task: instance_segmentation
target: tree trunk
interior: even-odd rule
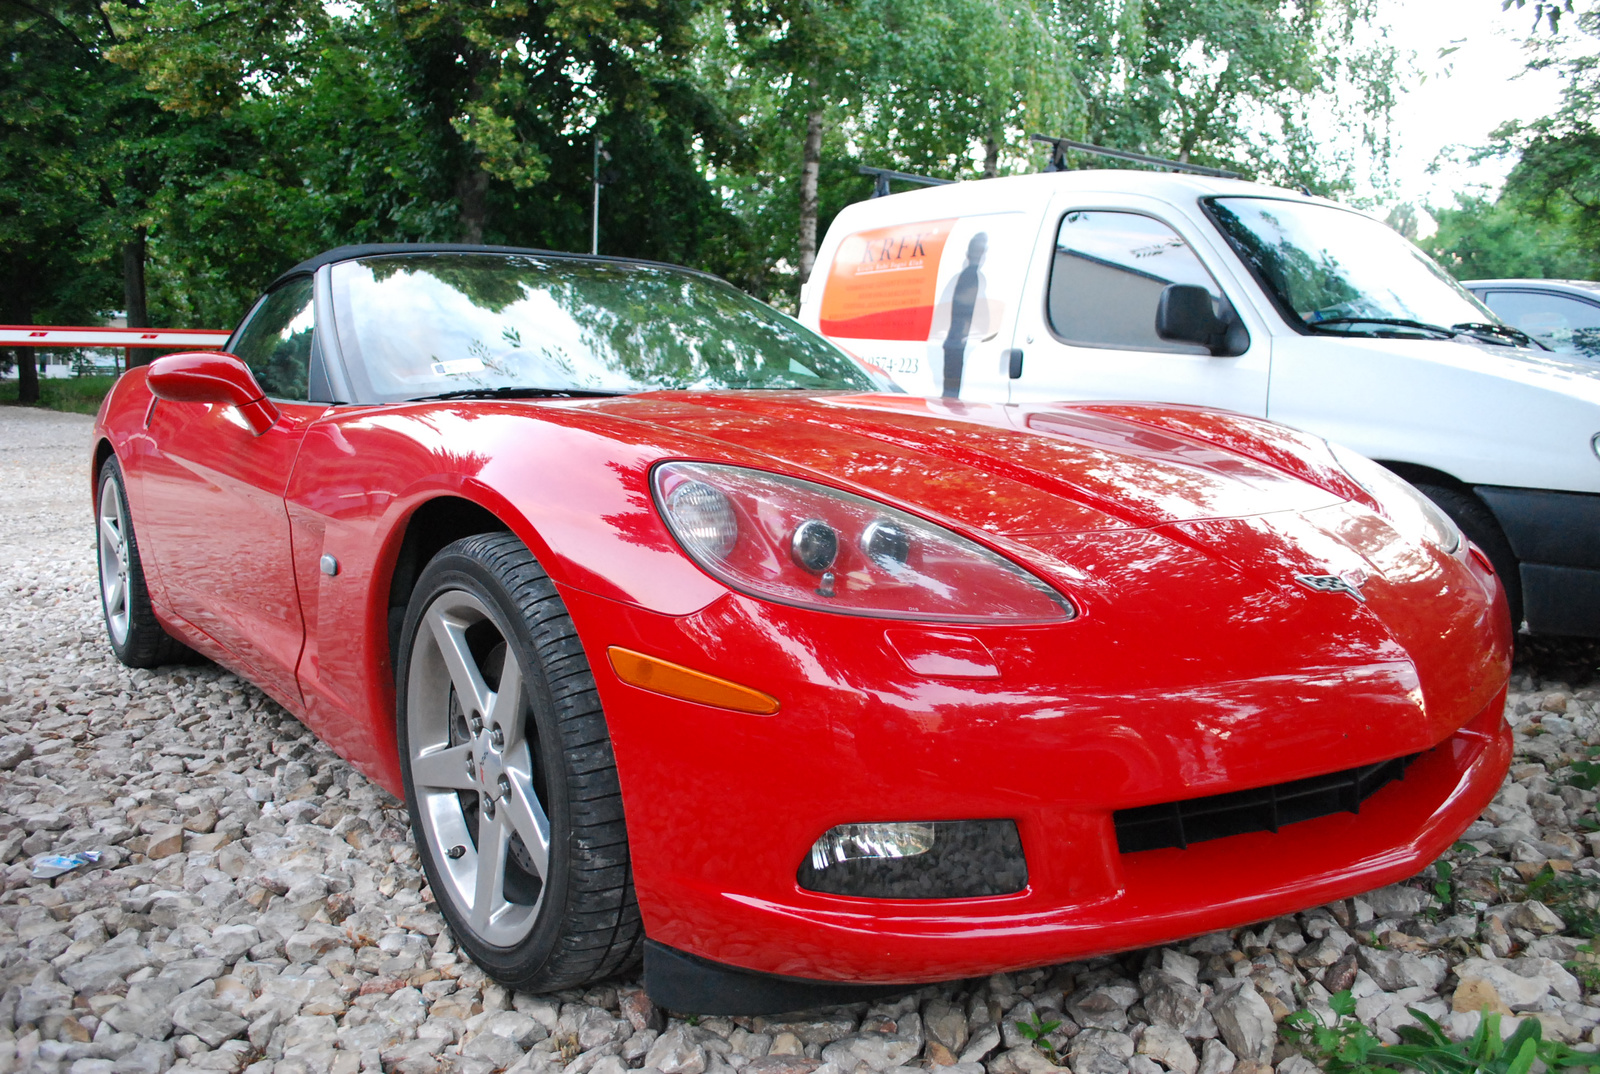
[[[489,177],[479,164],[475,154],[469,164],[469,170],[462,175],[458,181],[456,193],[459,206],[458,227],[460,242],[470,244],[482,244],[487,217],[486,193]]]
[[[985,141],[985,157],[983,174],[985,178],[993,178],[997,176],[998,170],[999,144],[993,135],[989,135]]]
[[[145,273],[146,251],[146,229],[142,226],[135,228],[133,238],[123,246],[123,277],[126,323],[128,328],[140,328],[149,327]],[[127,348],[125,354],[128,365],[146,364],[151,360],[152,350]]]
[[[31,287],[33,280],[29,258],[24,254],[16,254],[7,249],[3,276],[0,280],[0,321],[20,326],[32,324],[33,316]],[[35,347],[20,346],[14,349],[18,380],[18,403],[35,405],[39,399],[38,371]]]
[[[823,123],[823,111],[815,110],[807,114],[807,126],[804,144],[800,188],[799,278],[802,286],[808,281],[814,267],[817,245],[817,231],[819,210],[818,189]]]
[[[149,328],[146,292],[145,272],[146,250],[146,230],[142,225],[134,229],[134,237],[123,246],[123,279],[127,328]]]
[[[36,360],[36,349],[31,347],[16,347],[18,378],[18,402],[22,404],[38,404],[40,395],[38,372]]]

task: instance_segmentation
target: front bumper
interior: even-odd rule
[[[634,879],[647,934],[655,943],[730,967],[810,981],[910,984],[977,976],[1145,946],[1290,912],[1413,876],[1447,848],[1495,795],[1511,758],[1511,736],[1501,717],[1510,646],[1503,611],[1453,626],[1456,661],[1447,673],[1413,666],[1376,617],[1340,602],[1308,599],[1300,621],[1283,612],[1282,638],[1221,638],[1208,608],[1167,607],[1159,645],[1151,645],[1150,623],[1091,614],[1059,627],[959,628],[993,652],[1001,676],[987,681],[916,675],[886,640],[883,621],[791,610],[730,594],[694,616],[670,617],[563,588],[594,669],[621,776]],[[924,901],[851,898],[803,890],[795,873],[816,838],[838,823],[986,819],[1015,819],[1027,859],[1028,886],[1014,896]],[[1420,752],[1404,778],[1369,797],[1359,811],[1174,849],[1119,853],[1111,814],[1120,809],[1273,784]],[[604,654],[615,644],[714,673],[782,699],[775,716],[754,716],[680,701],[625,685],[612,674]],[[1307,639],[1328,638],[1322,657]]]
[[[1474,489],[1491,508],[1519,561],[1525,619],[1531,632],[1600,638],[1600,494],[1485,486]]]

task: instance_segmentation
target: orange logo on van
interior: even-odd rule
[[[928,339],[933,317],[939,261],[955,220],[942,220],[895,226],[858,232],[843,239],[828,272],[820,313],[820,327],[823,335],[850,338],[915,341]]]

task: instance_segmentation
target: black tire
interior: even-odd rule
[[[1523,619],[1522,593],[1518,560],[1492,512],[1475,494],[1461,488],[1428,484],[1415,484],[1416,488],[1442,509],[1457,525],[1469,540],[1478,545],[1489,558],[1506,592],[1513,631],[1520,629]]]
[[[114,456],[106,458],[98,477],[95,500],[97,567],[103,618],[115,657],[127,667],[152,668],[164,665],[195,662],[197,654],[167,632],[156,617],[151,606],[120,467]],[[123,592],[114,610],[112,576],[119,576]],[[121,563],[113,562],[120,549]]]
[[[582,986],[632,967],[641,958],[644,935],[633,886],[620,787],[604,715],[576,630],[552,582],[515,535],[498,532],[463,538],[442,549],[423,570],[408,604],[397,654],[397,733],[414,838],[434,897],[461,949],[499,983],[535,993]],[[460,660],[465,652],[486,691],[464,705],[457,681],[446,647]],[[521,835],[540,808],[547,821],[549,851],[540,877],[537,853]],[[511,687],[505,675],[513,658],[520,673],[519,733],[498,701]],[[486,860],[503,862],[503,880],[478,878]],[[459,630],[451,642],[440,641],[440,629]],[[480,856],[486,845],[505,849]]]

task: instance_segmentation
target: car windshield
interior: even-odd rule
[[[437,253],[381,256],[339,263],[331,269],[335,319],[340,346],[359,402],[386,402],[456,393],[528,390],[617,393],[662,389],[872,389],[871,380],[848,356],[789,318],[716,279],[660,266],[493,253]]]
[[[1354,212],[1319,204],[1278,199],[1229,197],[1208,200],[1208,211],[1232,246],[1272,293],[1281,308],[1307,326],[1334,321],[1326,328],[1362,334],[1392,333],[1399,326],[1364,320],[1415,322],[1424,325],[1499,324],[1499,320],[1417,248],[1386,225]]]

